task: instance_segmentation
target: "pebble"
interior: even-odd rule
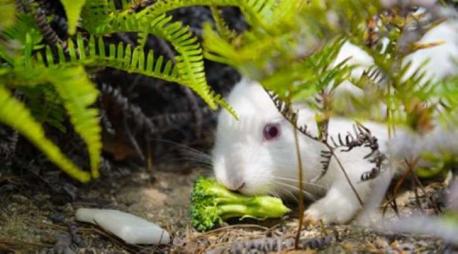
[[[65,220],[65,216],[63,214],[59,213],[52,213],[48,218],[54,223],[63,223]]]

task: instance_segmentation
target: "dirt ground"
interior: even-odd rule
[[[379,234],[360,227],[349,225],[309,225],[302,230],[299,245],[300,250],[294,251],[294,239],[297,228],[297,220],[294,213],[281,219],[261,222],[251,221],[244,221],[222,227],[206,233],[199,233],[191,228],[188,214],[189,198],[192,185],[197,176],[210,173],[199,169],[185,173],[162,172],[147,172],[143,170],[118,170],[117,175],[108,177],[70,191],[77,194],[73,201],[53,193],[36,179],[20,177],[3,172],[0,177],[0,253],[227,253],[267,253],[271,252],[294,253],[349,253],[441,253],[452,250],[439,239],[387,233]],[[160,246],[139,246],[129,245],[93,225],[75,222],[74,218],[75,210],[80,207],[114,208],[141,216],[160,225],[172,235],[173,240],[170,245]],[[398,210],[416,206],[419,202],[413,201],[414,192],[407,192],[398,197]],[[429,194],[423,199],[431,201],[440,193],[442,185],[435,183],[425,187]],[[421,209],[433,209],[426,202]]]

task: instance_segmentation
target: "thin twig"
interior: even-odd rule
[[[293,128],[294,133],[295,147],[296,151],[296,155],[298,162],[298,177],[299,181],[298,185],[299,189],[299,220],[298,227],[295,239],[295,249],[298,249],[299,247],[300,234],[302,229],[304,213],[304,197],[303,188],[304,190],[303,181],[302,160],[301,161],[300,149],[298,139],[298,132],[297,128]],[[297,117],[293,120],[295,120],[295,126],[297,126]]]
[[[349,184],[349,185],[357,198],[361,206],[365,205],[364,204],[361,198],[348,175],[345,169],[339,159],[334,152],[334,150],[333,149],[329,147],[332,154],[339,166],[339,167],[342,171],[346,179]]]
[[[424,210],[422,206],[420,201],[420,197],[418,191],[415,180],[412,177],[411,180],[411,188],[413,189],[415,198],[415,202],[418,208],[423,212],[424,212]]]
[[[136,152],[136,153],[143,162],[145,162],[145,159],[144,152],[140,147],[135,137],[131,131],[127,123],[127,119],[125,118],[121,121],[123,121],[123,126],[128,139],[130,143],[133,147]]]
[[[147,172],[150,172],[152,176],[153,170],[153,161],[152,150],[150,141],[150,137],[147,133],[146,135],[147,136],[146,141],[146,166]]]
[[[24,246],[29,245],[39,247],[50,247],[53,245],[42,243],[25,241],[16,239],[0,239],[0,244],[12,245],[16,246],[21,246],[26,247]]]
[[[426,192],[424,185],[422,184],[420,180],[416,174],[413,174],[413,178],[416,183],[420,188],[420,189],[425,197],[429,200],[434,207],[434,211],[436,215],[440,214],[442,211],[442,210],[438,204],[433,199],[430,194]]]
[[[397,208],[396,197],[399,192],[400,188],[408,176],[413,174],[413,167],[408,166],[412,164],[413,163],[406,160],[404,162],[406,163],[407,167],[407,169],[405,173],[401,175],[401,176],[394,186],[392,193],[393,196],[384,204],[383,213],[384,214],[385,214],[387,207],[388,204],[392,203],[393,211],[394,209],[397,215],[398,213]],[[418,157],[414,159],[413,162],[415,165],[420,158],[418,158]]]
[[[397,216],[399,216],[399,212],[396,200],[396,196],[393,189],[392,191],[391,189],[390,193],[391,197],[387,200],[383,206],[382,213],[384,216],[388,208],[388,205],[391,205],[391,207],[395,212]]]

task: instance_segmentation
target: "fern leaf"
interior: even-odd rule
[[[265,29],[269,29],[268,23],[270,23],[273,19],[272,15],[273,11],[273,7],[275,6],[276,2],[275,0],[242,0],[239,4],[240,10],[246,15],[248,23],[255,27],[260,27]]]
[[[81,11],[86,1],[87,0],[61,0],[61,2],[65,10],[67,16],[68,24],[68,32],[69,34],[73,34],[75,33],[77,24],[80,17]]]
[[[434,91],[438,98],[442,98],[442,103],[445,109],[441,115],[441,121],[445,123],[453,123],[454,125],[458,124],[458,75],[455,75],[446,79],[435,85],[436,90]]]
[[[223,108],[227,110],[229,114],[231,114],[234,118],[238,120],[239,118],[237,112],[233,109],[231,105],[227,103],[221,95],[217,94],[216,95],[213,91],[209,92],[212,94],[215,99],[216,102]]]
[[[275,64],[272,59],[267,63],[267,67],[274,70],[265,69],[261,69],[261,71],[259,79],[266,88],[275,92],[284,99],[286,95],[294,101],[302,101],[321,90],[326,89],[332,90],[349,77],[352,67],[347,65],[346,60],[339,63],[334,66],[335,59],[341,47],[345,41],[339,37],[332,40],[321,48],[311,51],[309,55],[303,59],[292,56],[294,58],[286,58],[289,63]],[[292,84],[288,86],[284,84]]]
[[[4,29],[9,27],[14,24],[15,20],[16,9],[15,2],[14,0],[0,0],[0,10],[2,10],[2,15],[0,15],[0,31],[3,31]]]
[[[81,12],[81,16],[82,18],[81,23],[82,27],[86,28],[88,31],[92,32],[95,30],[92,28],[96,28],[104,24],[106,24],[106,22],[109,18],[110,13],[115,11],[114,1],[108,0],[90,0],[92,1],[87,1],[83,8]]]
[[[28,139],[38,148],[54,163],[62,169],[66,173],[82,182],[88,182],[91,178],[89,173],[80,169],[75,165],[62,153],[58,147],[45,137],[44,131],[40,124],[35,121],[28,110],[21,102],[14,98],[8,90],[4,86],[0,86],[0,122],[1,122],[13,128]]]
[[[227,41],[231,41],[236,36],[235,32],[230,29],[226,24],[217,7],[216,6],[212,6],[210,7],[212,14],[213,18],[215,22],[216,28],[219,34]]]
[[[204,70],[204,65],[202,51],[200,44],[187,26],[183,26],[181,22],[170,22],[171,17],[163,14],[157,16],[145,15],[147,12],[142,12],[133,14],[126,12],[117,14],[113,14],[107,24],[100,24],[99,28],[94,28],[94,32],[101,34],[116,32],[138,32],[151,34],[167,40],[175,49],[178,53],[175,59],[177,71],[179,75],[178,83],[188,86],[200,96],[212,109],[216,109],[216,103],[209,93],[210,89],[206,81]]]
[[[301,0],[284,0],[280,1],[277,1],[277,3],[273,8],[272,18],[273,16],[272,26],[275,27],[281,26],[281,24],[293,22],[297,22],[296,21],[295,19],[299,16],[297,16],[305,5],[305,1]]]
[[[7,28],[3,32],[9,39],[18,41],[22,44],[26,44],[26,40],[26,36],[30,36],[31,42],[27,42],[28,44],[36,45],[41,42],[43,38],[34,19],[31,15],[21,13],[16,16],[15,23]]]
[[[14,70],[16,85],[26,86],[49,83],[53,86],[61,99],[63,105],[68,113],[71,122],[77,133],[81,136],[87,147],[89,155],[91,168],[92,177],[98,177],[98,170],[100,162],[101,146],[102,146],[98,114],[98,110],[90,107],[95,101],[98,95],[98,91],[89,79],[82,66],[69,66],[55,65],[50,67],[46,67],[40,64],[32,63],[31,65],[17,66]]]
[[[144,74],[149,74],[157,77],[158,71],[162,70],[160,78],[171,81],[176,82],[189,87],[195,92],[214,110],[219,105],[227,108],[225,104],[217,103],[205,78],[204,66],[202,49],[197,39],[191,32],[188,27],[183,26],[181,22],[171,22],[172,17],[165,14],[166,12],[176,8],[194,5],[210,5],[213,3],[226,6],[230,5],[237,6],[246,2],[238,0],[215,0],[205,1],[201,0],[179,1],[159,1],[152,5],[137,13],[133,13],[129,10],[118,12],[104,0],[97,0],[92,3],[88,3],[83,11],[83,26],[92,33],[100,35],[109,33],[120,32],[135,32],[140,34],[144,38],[149,34],[165,39],[174,47],[178,54],[175,58],[175,65],[171,62],[167,62],[163,68],[161,62],[163,58],[159,57],[155,66],[153,72],[144,72],[145,68],[140,64],[142,68],[139,68],[136,59],[132,59],[130,71],[133,71]],[[258,0],[256,1],[250,1],[250,8],[255,8],[260,11],[268,8],[266,4],[260,4],[260,2],[274,2],[271,0]],[[134,56],[140,50],[130,50],[129,45],[125,49],[125,56],[124,60]],[[153,54],[148,53],[146,57],[146,67],[149,71],[152,63],[147,60],[153,59]],[[104,48],[99,47],[99,53],[101,57],[105,57]],[[111,47],[111,52],[115,52],[115,48]],[[119,69],[119,63],[114,67]],[[137,56],[145,56],[141,54]],[[114,58],[118,60],[121,58]],[[169,75],[162,75],[165,73]]]
[[[254,27],[256,26],[267,27],[269,22],[273,19],[272,17],[273,9],[276,4],[277,0],[165,0],[161,1],[158,1],[154,4],[146,8],[141,12],[149,14],[147,15],[159,15],[170,11],[176,9],[185,7],[196,6],[235,6],[240,8],[249,23]]]
[[[244,55],[243,53],[237,52],[236,48],[227,41],[221,36],[216,33],[209,24],[205,24],[204,27],[203,39],[204,37],[203,45],[205,49],[204,55],[207,59],[225,64],[230,65],[234,67],[240,66],[245,62],[245,57],[253,57],[253,54],[249,54],[249,56]]]
[[[77,33],[76,43],[70,40],[67,41],[67,51],[70,56],[68,60],[63,54],[62,48],[58,46],[58,51],[61,56],[57,59],[54,58],[51,47],[48,46],[42,54],[37,54],[37,62],[48,66],[52,66],[57,64],[61,66],[66,64],[71,65],[79,65],[81,64],[91,66],[110,67],[125,71],[132,73],[136,73],[165,80],[172,82],[181,82],[176,67],[171,60],[164,61],[162,56],[156,57],[151,50],[145,53],[141,47],[132,48],[130,45],[107,43],[100,37],[91,36],[86,44],[80,33]]]
[[[73,68],[57,69],[52,73],[55,74],[49,78],[51,82],[62,99],[63,105],[66,108],[76,132],[80,135],[86,144],[89,153],[92,177],[97,178],[99,174],[100,157],[102,144],[101,139],[101,130],[98,117],[98,110],[90,107],[96,100],[98,95],[98,91],[89,79],[82,66],[78,66]]]
[[[202,51],[199,43],[194,40],[187,31],[184,34],[182,30],[188,30],[186,29],[180,29],[176,31],[170,30],[166,30],[163,36],[174,44],[175,49],[182,54],[176,56],[176,65],[179,73],[184,82],[183,83],[188,86],[198,94],[212,109],[217,108],[213,98],[209,92],[210,88],[207,83],[204,70],[204,65]]]

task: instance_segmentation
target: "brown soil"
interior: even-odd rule
[[[300,250],[293,251],[295,233],[297,229],[297,220],[293,214],[281,219],[261,222],[253,221],[244,221],[222,227],[206,233],[198,233],[190,227],[188,212],[189,198],[192,184],[198,175],[206,173],[201,170],[195,170],[188,174],[165,172],[153,172],[155,181],[148,172],[142,171],[108,179],[101,179],[78,189],[78,198],[68,202],[60,200],[46,189],[36,188],[33,179],[25,180],[19,176],[0,175],[0,252],[33,253],[199,253],[210,251],[214,253],[265,253],[279,251],[293,253],[313,253],[317,252],[332,253],[356,252],[363,253],[442,253],[445,247],[443,242],[435,238],[393,234],[378,234],[362,228],[350,225],[306,225],[301,233]],[[128,245],[97,227],[92,225],[75,222],[74,217],[75,210],[80,207],[113,208],[139,215],[160,225],[172,234],[173,242],[166,246],[138,246]],[[401,211],[417,205],[413,200],[414,192],[406,192],[398,198],[398,207]],[[432,195],[443,187],[434,184],[425,188]],[[427,205],[421,209],[432,209]]]

